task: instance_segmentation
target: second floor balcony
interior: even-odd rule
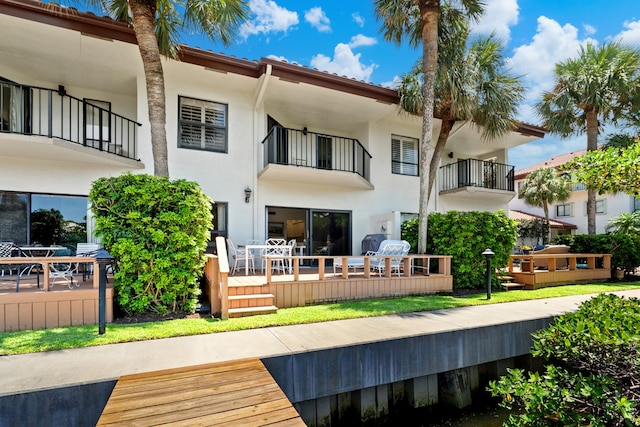
[[[0,138],[9,141],[5,148],[15,154],[31,157],[40,155],[52,158],[79,155],[76,147],[81,146],[90,149],[84,153],[90,153],[94,150],[113,155],[113,159],[124,159],[137,161],[137,129],[141,124],[113,112],[108,102],[77,98],[66,93],[65,87],[60,86],[57,90],[17,84],[0,79]],[[42,142],[44,137],[55,147],[51,149],[34,150],[30,142]],[[4,133],[9,138],[1,138]]]
[[[292,182],[301,182],[328,185],[346,186],[358,188],[373,189],[370,180],[370,166],[371,156],[357,139],[350,138],[307,131],[274,126],[262,142],[264,151],[264,168],[260,175],[262,179],[282,180]]]
[[[514,175],[514,166],[495,162],[472,159],[464,159],[457,162],[445,165],[440,168],[439,178],[440,184],[439,190],[441,195],[458,195],[466,197],[488,198],[507,201],[515,196]]]

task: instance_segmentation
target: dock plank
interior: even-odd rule
[[[151,426],[155,425],[194,426],[204,425],[247,426],[306,426],[299,415],[259,359],[246,359],[238,361],[223,362],[123,376],[118,381],[97,424],[99,426]]]

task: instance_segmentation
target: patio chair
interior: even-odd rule
[[[229,257],[230,255],[231,273],[233,276],[241,263],[244,267],[245,260],[249,263],[249,267],[252,272],[255,273],[255,269],[254,258],[253,254],[245,249],[240,249],[236,247],[232,240],[226,238],[227,242]]]
[[[262,273],[266,270],[268,261],[271,264],[270,267],[272,271],[286,271],[285,264],[285,257],[291,256],[291,248],[287,243],[285,239],[275,238],[270,238],[265,243],[268,247],[263,249],[261,253],[262,263]]]
[[[101,247],[101,245],[97,243],[77,243],[76,250],[76,256],[81,257],[90,257],[95,255]],[[81,263],[82,265],[83,282],[87,277],[93,274],[93,262],[88,262],[84,263],[80,262],[76,264],[75,272],[79,272],[79,267]]]
[[[386,258],[384,257],[392,256],[390,264],[390,268],[392,273],[395,271],[399,277],[402,269],[403,256],[407,255],[408,251],[404,243],[391,243],[386,245],[376,253],[376,257],[371,259],[370,267],[373,272],[378,272],[380,277],[381,277],[386,268]]]
[[[12,242],[0,242],[0,257],[3,258],[7,257],[12,257],[16,247],[18,246]],[[4,276],[7,270],[11,276],[14,270],[18,272],[19,268],[17,264],[0,264],[0,268],[1,276]]]

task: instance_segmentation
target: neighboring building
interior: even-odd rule
[[[587,213],[586,209],[587,197],[587,191],[583,184],[573,184],[570,198],[563,202],[557,202],[549,207],[550,218],[563,223],[576,225],[572,234],[587,234]],[[623,193],[597,195],[596,204],[596,232],[600,234],[605,233],[605,229],[609,220],[621,213],[640,210],[640,199]],[[550,167],[557,168],[567,163],[575,157],[586,154],[586,149],[559,155],[539,163],[515,172],[516,189],[520,189],[529,173],[538,169]],[[509,204],[510,210],[523,212],[544,218],[544,210],[540,207],[534,207],[526,204],[523,199],[516,197]],[[552,239],[556,236],[561,228],[551,227]]]
[[[305,244],[308,255],[329,249],[332,254],[360,253],[360,240],[369,233],[381,233],[393,238],[399,237],[401,220],[418,213],[419,185],[418,152],[422,118],[399,113],[397,91],[359,81],[270,59],[247,61],[185,46],[180,61],[164,60],[169,170],[171,177],[196,181],[215,202],[215,234],[228,236],[237,242],[279,235]],[[86,226],[87,240],[91,240],[91,215],[86,202],[92,181],[102,176],[116,176],[124,172],[153,173],[145,80],[133,30],[122,22],[30,1],[0,0],[0,140],[1,175],[0,186],[0,239],[33,244],[29,224],[36,209],[61,210],[66,220]],[[507,149],[544,137],[544,129],[521,123],[510,135],[491,143],[482,142],[477,127],[467,122],[457,124],[451,134],[430,206],[431,211],[506,209],[515,194],[513,166],[508,165]],[[435,120],[434,136],[441,125]]]

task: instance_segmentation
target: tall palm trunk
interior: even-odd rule
[[[166,135],[165,89],[161,57],[155,33],[155,26],[156,4],[155,0],[129,0],[129,6],[131,11],[133,24],[143,64],[146,81],[147,98],[151,136],[152,149],[154,161],[154,175],[169,177],[168,164],[168,157]]]
[[[587,145],[587,151],[592,151],[597,149],[598,119],[598,114],[596,110],[586,111],[586,123]],[[587,229],[589,235],[596,235],[596,190],[588,190],[587,195]]]
[[[543,209],[545,216],[545,222],[547,234],[547,243],[551,244],[551,232],[550,221],[549,208],[547,200],[543,200]],[[544,243],[544,238],[543,240],[543,245]]]
[[[440,162],[450,133],[455,123],[455,119],[444,119],[443,117],[439,135],[437,140],[432,159],[431,160],[429,174],[429,198],[430,198],[437,175]]]
[[[423,54],[424,102],[422,126],[422,136],[420,146],[420,177],[419,202],[418,253],[426,253],[428,216],[429,189],[429,170],[432,158],[435,150],[432,139],[434,103],[434,91],[438,54],[437,48],[438,36],[438,20],[440,4],[440,0],[419,0],[418,2],[422,23]]]

